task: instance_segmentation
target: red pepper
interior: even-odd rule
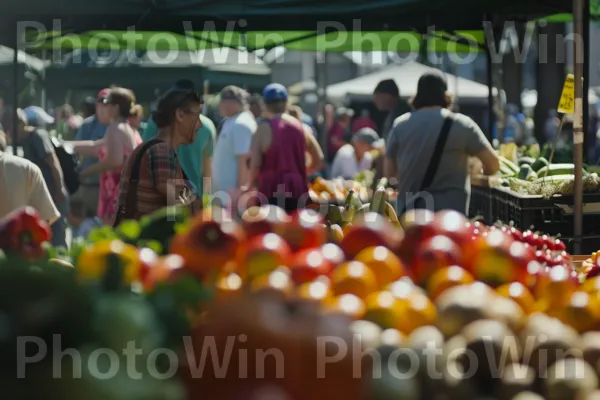
[[[43,255],[43,243],[49,241],[51,237],[51,232],[50,228],[46,222],[40,219],[39,213],[33,208],[27,206],[12,212],[0,221],[0,248],[18,253],[29,258],[34,258]]]

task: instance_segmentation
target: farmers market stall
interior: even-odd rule
[[[487,179],[475,178],[472,182],[472,194],[470,208],[470,216],[480,216],[488,223],[499,221],[514,224],[516,228],[540,230],[547,234],[564,236],[570,248],[573,249],[573,238],[570,234],[573,228],[575,198],[574,194],[575,172],[575,165],[571,163],[549,163],[544,156],[531,157],[531,150],[526,149],[514,162],[500,155],[501,167],[497,176]],[[600,179],[597,173],[587,171],[585,166],[582,170],[583,182],[583,231],[582,244],[583,254],[593,252],[600,236]]]

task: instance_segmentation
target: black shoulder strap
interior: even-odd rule
[[[446,116],[436,142],[432,157],[429,164],[420,188],[420,191],[427,189],[432,183],[439,166],[444,148],[451,128],[454,120],[452,116]]]
[[[147,150],[155,144],[162,142],[160,139],[152,139],[142,144],[140,150],[136,155],[131,171],[129,179],[129,187],[124,206],[121,206],[115,221],[115,226],[116,226],[125,219],[132,218],[137,207],[137,186],[139,182],[139,176],[142,158]]]

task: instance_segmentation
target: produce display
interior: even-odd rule
[[[500,184],[517,193],[529,195],[541,195],[548,198],[557,195],[566,195],[573,194],[575,166],[569,163],[551,164],[546,159],[542,157],[535,159],[531,157],[523,156],[518,158],[518,165],[505,157],[500,156],[500,170],[497,174],[501,177]],[[600,178],[596,172],[590,173],[585,168],[583,171],[583,187],[585,192],[598,192],[600,189]]]
[[[51,343],[55,333],[63,338],[62,348],[79,349],[86,362],[93,358],[93,348],[109,348],[119,354],[132,341],[142,349],[137,364],[142,372],[156,349],[170,349],[179,361],[170,379],[159,379],[148,373],[135,380],[124,366],[114,378],[104,380],[87,370],[80,379],[50,379],[56,367],[51,359],[31,363],[28,387],[2,386],[9,399],[26,392],[24,398],[163,400],[212,398],[279,399],[570,399],[588,399],[599,389],[600,357],[600,280],[589,269],[600,268],[594,254],[583,268],[574,263],[561,240],[508,226],[486,226],[454,212],[411,211],[396,219],[386,213],[386,190],[380,187],[369,205],[360,205],[351,190],[344,199],[340,221],[327,221],[331,209],[324,215],[305,209],[289,215],[275,206],[251,207],[236,221],[223,209],[209,208],[192,217],[172,208],[139,222],[129,221],[118,229],[100,228],[88,239],[64,254],[43,244],[46,226],[31,209],[20,210],[1,222],[0,238],[14,237],[1,243],[4,255],[0,260],[0,303],[5,329],[0,345],[10,355],[18,336],[36,336]],[[15,358],[3,357],[0,366],[14,373]],[[210,349],[228,360],[229,368],[211,359]],[[71,365],[66,362],[63,372],[66,378]]]
[[[358,181],[352,180],[346,180],[339,178],[328,180],[318,177],[309,187],[309,193],[311,200],[318,203],[339,202],[343,202],[351,189],[354,191],[362,201],[367,201],[370,195],[369,190],[370,192],[369,186]]]
[[[590,279],[600,275],[600,264],[598,264],[598,260],[600,256],[600,252],[593,252],[590,257],[583,261],[582,266],[582,271],[586,277]]]

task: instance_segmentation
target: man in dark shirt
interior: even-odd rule
[[[387,112],[387,116],[382,127],[381,134],[382,138],[387,139],[390,133],[394,120],[401,115],[410,111],[410,107],[400,98],[400,92],[397,85],[393,79],[386,79],[379,82],[374,91],[373,98],[373,102],[378,110]]]

